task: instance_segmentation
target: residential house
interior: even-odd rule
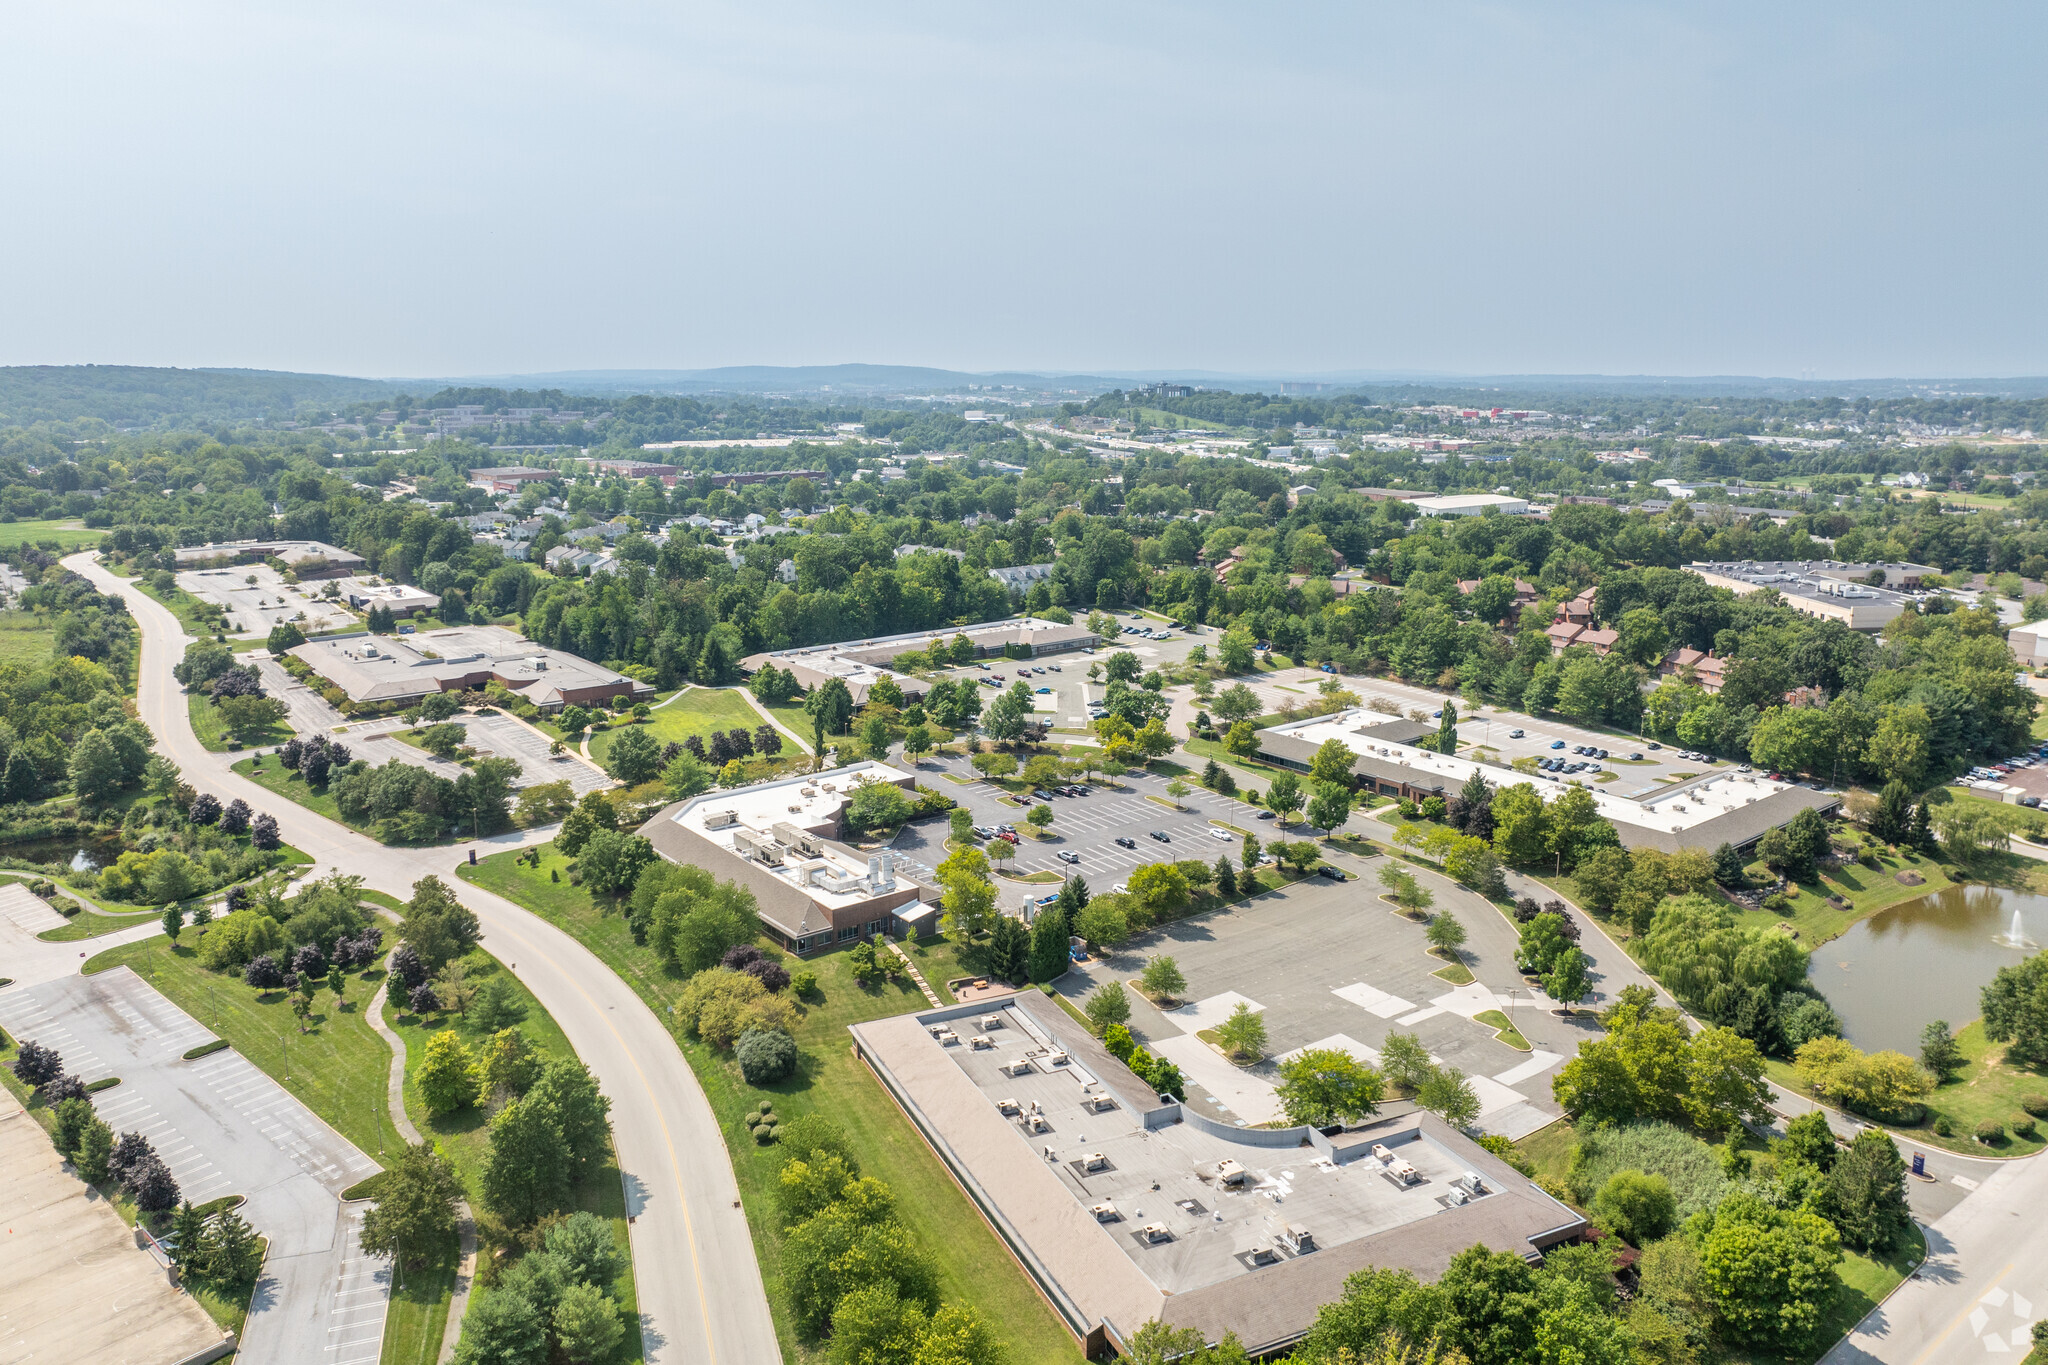
[[[1682,647],[1673,650],[1660,662],[1659,675],[1684,679],[1688,678],[1708,693],[1718,693],[1724,684],[1727,661],[1707,652]]]

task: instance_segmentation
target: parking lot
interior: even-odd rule
[[[267,563],[180,572],[175,576],[178,586],[198,599],[224,607],[236,634],[264,635],[275,625],[294,620],[305,633],[343,629],[360,624],[360,619],[339,601],[320,598],[321,583],[313,582],[291,586]],[[306,619],[297,620],[302,611]]]
[[[1143,864],[1192,858],[1211,864],[1221,853],[1237,864],[1242,855],[1242,836],[1211,823],[1217,820],[1258,834],[1262,841],[1283,837],[1277,822],[1259,808],[1198,788],[1182,799],[1183,810],[1171,809],[1163,778],[1142,771],[1122,776],[1120,789],[1100,780],[1087,784],[1089,796],[1056,796],[1047,803],[1055,814],[1046,842],[1023,837],[1009,870],[1081,874],[1093,890],[1109,890]],[[1013,805],[1003,789],[981,780],[965,759],[928,759],[919,771],[920,780],[943,791],[969,810],[978,826],[1025,825],[1024,815],[1036,801]],[[1040,888],[1002,882],[1002,900],[1012,907],[1044,893]],[[933,828],[921,853],[925,863],[944,856],[942,828]],[[933,771],[938,768],[975,780],[970,786],[947,782]],[[1056,855],[1063,850],[1079,856],[1078,864],[1067,864]],[[1156,830],[1169,836],[1164,843],[1149,836]],[[1124,848],[1114,840],[1128,838],[1136,847]]]
[[[1361,881],[1342,885],[1310,878],[1233,908],[1174,923],[1074,969],[1055,985],[1077,1004],[1100,983],[1135,978],[1151,955],[1171,954],[1187,980],[1187,1005],[1162,1012],[1131,991],[1132,1031],[1149,1049],[1174,1061],[1199,1092],[1187,1098],[1220,1119],[1255,1124],[1279,1117],[1277,1063],[1304,1047],[1338,1048],[1373,1063],[1388,1032],[1414,1033],[1440,1063],[1464,1071],[1481,1104],[1481,1128],[1517,1137],[1553,1119],[1558,1111],[1549,1093],[1552,1075],[1590,1026],[1545,1014],[1551,1002],[1525,985],[1513,965],[1515,930],[1493,907],[1432,873],[1419,874],[1469,931],[1464,958],[1477,980],[1457,987],[1432,974],[1445,964],[1427,955],[1423,924],[1407,920],[1378,899],[1370,878],[1378,862],[1339,856]],[[1235,1067],[1196,1035],[1221,1023],[1240,1001],[1263,1015],[1268,1031],[1268,1061],[1249,1068]],[[1471,1017],[1490,1008],[1510,1012],[1533,1046],[1526,1052],[1511,1048]]]
[[[466,743],[476,749],[479,757],[507,757],[520,764],[522,770],[512,785],[518,788],[567,779],[576,795],[614,785],[607,775],[567,752],[558,756],[549,754],[550,739],[506,716],[459,715],[452,721],[467,728]],[[343,737],[353,756],[380,766],[394,757],[452,780],[464,770],[458,761],[443,760],[397,738],[395,733],[406,728],[403,721],[395,718],[366,723],[347,732]]]
[[[188,1061],[181,1055],[214,1035],[126,967],[88,977],[70,977],[0,995],[0,1022],[13,1037],[41,1042],[61,1053],[65,1067],[88,1082],[113,1075],[121,1083],[92,1096],[97,1112],[117,1133],[142,1132],[177,1179],[182,1195],[197,1203],[232,1193],[246,1196],[240,1212],[271,1243],[241,1345],[248,1359],[292,1365],[365,1365],[379,1357],[389,1267],[364,1264],[338,1193],[380,1168],[269,1076],[229,1049]]]

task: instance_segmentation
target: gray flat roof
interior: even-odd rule
[[[1199,1327],[1212,1342],[1232,1330],[1252,1349],[1277,1347],[1301,1335],[1321,1305],[1340,1296],[1344,1278],[1366,1264],[1397,1265],[1432,1274],[1474,1242],[1528,1256],[1576,1231],[1584,1221],[1467,1138],[1425,1114],[1391,1112],[1340,1153],[1313,1130],[1237,1130],[1161,1100],[1050,1000],[1029,990],[1008,998],[851,1026],[860,1052],[900,1100],[1081,1336],[1104,1324],[1125,1338],[1151,1317]],[[1369,1153],[1378,1142],[1419,1173],[1416,1184],[1400,1182]],[[1467,1174],[1479,1176],[1478,1197],[1465,1196]]]
[[[568,691],[628,684],[635,693],[652,693],[653,688],[579,657],[545,648],[499,626],[459,626],[418,634],[390,636],[355,636],[307,642],[289,651],[358,702],[408,699],[451,688],[462,680],[484,674],[499,679],[540,706],[560,703]]]

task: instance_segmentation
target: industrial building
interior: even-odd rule
[[[1033,657],[1093,648],[1101,638],[1086,627],[1031,618],[1014,618],[996,622],[757,653],[742,660],[742,666],[753,672],[768,664],[791,672],[806,691],[836,676],[845,682],[856,705],[864,704],[870,687],[885,678],[892,679],[910,701],[923,698],[924,682],[887,666],[901,654],[926,651],[934,644],[948,645],[962,635],[972,643],[976,658],[1008,655],[1024,649]]]
[[[662,858],[708,869],[717,879],[735,881],[754,894],[764,928],[793,954],[806,955],[882,933],[914,938],[935,925],[937,892],[897,873],[893,853],[863,854],[839,843],[847,804],[858,785],[880,781],[912,790],[912,777],[884,764],[865,762],[828,771],[691,797],[663,809],[639,829]]]
[[[1853,630],[1878,630],[1905,612],[1914,599],[1907,594],[1920,588],[1925,578],[1939,571],[1928,567],[1910,564],[1845,563],[1834,561],[1740,561],[1691,563],[1685,567],[1711,585],[1742,595],[1769,589],[1778,592],[1788,606],[1807,615],[1839,621]]]
[[[1529,512],[1529,500],[1498,494],[1458,494],[1410,499],[1411,505],[1426,515],[1449,516],[1477,516],[1490,511],[1505,515],[1520,515]]]
[[[652,695],[653,687],[573,655],[542,647],[500,626],[455,626],[425,633],[395,636],[364,635],[310,641],[288,651],[357,703],[408,702],[437,692],[479,689],[495,679],[544,710]]]
[[[1743,850],[1808,807],[1828,814],[1841,804],[1839,796],[1752,772],[1711,772],[1668,783],[1653,781],[1638,787],[1602,787],[1541,772],[1525,773],[1499,763],[1439,753],[1418,744],[1434,722],[1392,718],[1367,710],[1354,710],[1331,716],[1278,725],[1257,731],[1261,756],[1299,771],[1309,770],[1317,750],[1327,740],[1338,739],[1358,755],[1351,769],[1367,791],[1416,801],[1455,795],[1476,770],[1493,786],[1528,783],[1546,800],[1554,800],[1573,785],[1590,792],[1599,814],[1614,826],[1624,847],[1674,852],[1682,848],[1716,848],[1724,842]]]
[[[316,541],[271,539],[214,543],[175,550],[176,567],[180,570],[262,562],[275,559],[303,579],[335,578],[358,573],[368,566],[363,557],[331,545]]]
[[[381,608],[398,617],[409,617],[437,610],[441,600],[439,596],[414,586],[383,579],[350,577],[340,580],[337,585],[341,597],[354,609],[367,612],[374,608]]]
[[[1538,1262],[1545,1250],[1580,1236],[1588,1223],[1462,1133],[1403,1102],[1392,1102],[1362,1125],[1340,1129],[1235,1127],[1152,1091],[1053,1000],[1026,991],[996,1004],[970,1003],[852,1025],[854,1048],[948,1166],[1093,1359],[1126,1348],[1147,1320],[1198,1330],[1211,1343],[1234,1331],[1254,1358],[1298,1342],[1323,1305],[1342,1297],[1346,1277],[1366,1267],[1406,1268],[1427,1281],[1441,1274],[1455,1255],[1476,1243]]]

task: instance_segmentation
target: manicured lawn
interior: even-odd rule
[[[139,590],[172,611],[187,634],[201,638],[209,638],[215,634],[222,617],[220,611],[191,594],[175,588],[170,593],[160,593],[153,588],[147,578],[138,577],[135,581]]]
[[[459,1244],[452,1237],[421,1265],[405,1269],[392,1287],[379,1365],[437,1365],[459,1261]]]
[[[820,1343],[799,1341],[790,1313],[780,1260],[783,1220],[774,1192],[783,1153],[753,1144],[742,1125],[741,1116],[766,1096],[785,1120],[811,1112],[824,1112],[845,1131],[865,1171],[895,1188],[901,1220],[937,1265],[944,1297],[972,1302],[989,1319],[1017,1365],[1069,1365],[1082,1359],[1077,1345],[1015,1261],[871,1074],[850,1055],[847,1024],[925,1008],[922,997],[908,980],[863,989],[853,984],[844,953],[831,953],[803,964],[818,974],[822,997],[803,1002],[796,1038],[805,1056],[800,1076],[764,1089],[746,1086],[729,1054],[718,1054],[694,1039],[679,1043],[722,1121],[785,1359],[808,1364],[826,1359]],[[650,951],[635,946],[621,916],[605,913],[567,879],[567,860],[548,849],[538,869],[521,867],[506,853],[458,873],[525,906],[575,935],[634,987],[657,1013],[665,1015],[687,980],[664,969]],[[934,983],[966,973],[952,945],[933,941],[908,948],[920,971]],[[564,873],[560,883],[550,881],[551,870]]]
[[[710,688],[688,688],[652,710],[645,725],[661,744],[679,743],[691,735],[707,737],[712,733],[741,728],[751,734],[763,723],[758,713],[734,689]],[[617,735],[630,727],[622,722],[591,737],[591,754],[601,761]],[[806,727],[794,727],[800,735],[809,733]],[[789,743],[785,736],[785,752]]]
[[[256,991],[237,977],[208,971],[198,963],[195,946],[201,933],[188,927],[177,946],[161,936],[107,950],[84,964],[87,975],[125,964],[281,1084],[373,1159],[395,1140],[384,1109],[390,1052],[361,1013],[382,978],[382,968],[349,975],[340,1001],[323,986],[318,992],[303,1035],[284,991]]]
[[[230,743],[231,736],[223,722],[221,713],[205,695],[195,692],[188,695],[188,712],[195,735],[209,752],[227,752],[237,746]],[[239,741],[239,747],[252,748],[282,744],[292,738],[295,732],[286,720],[271,723],[260,732],[231,737]]]
[[[50,660],[55,639],[54,627],[48,618],[32,611],[0,611],[0,664],[12,663],[34,665]]]
[[[159,918],[163,912],[159,907],[148,907],[131,914],[106,915],[87,909],[70,918],[66,924],[39,934],[38,939],[48,942],[82,941],[118,931]]]
[[[0,522],[0,549],[55,540],[67,553],[81,546],[95,544],[107,532],[100,530],[86,529],[75,519],[52,519],[48,520]]]
[[[1966,1059],[1965,1069],[1927,1096],[1928,1113],[1925,1122],[1915,1126],[1883,1125],[1909,1135],[1913,1141],[1975,1156],[2024,1156],[2041,1150],[2048,1142],[2041,1134],[2029,1140],[2011,1134],[2012,1121],[2025,1116],[2020,1100],[2030,1094],[2048,1095],[2048,1070],[2007,1062],[2005,1045],[1986,1040],[1981,1019],[1959,1030],[1956,1037]],[[1791,1091],[1806,1094],[1790,1064],[1767,1058],[1769,1077]],[[1977,1142],[1973,1136],[1978,1123],[1992,1119],[2007,1125],[2006,1138],[1991,1147]],[[1947,1116],[1953,1133],[1948,1138],[1936,1134],[1931,1125],[1938,1116]]]
[[[422,1020],[387,999],[383,1013],[384,1023],[400,1036],[406,1047],[405,1108],[417,1128],[455,1167],[474,1209],[477,1204],[487,1155],[489,1112],[476,1106],[439,1117],[431,1117],[414,1080],[429,1043],[436,1034],[453,1029],[474,1052],[489,1039],[460,1016],[445,1014]],[[413,1272],[421,1279],[416,1301],[410,1285],[403,1322],[396,1308],[387,1323],[383,1360],[433,1365],[445,1323],[454,1270],[453,1254],[426,1270]],[[533,995],[490,954],[479,947],[463,960],[470,981],[478,985],[502,973],[514,986],[514,998],[525,1014],[516,1024],[536,1051],[546,1058],[575,1058],[575,1052],[555,1021]],[[575,1191],[574,1207],[598,1213],[611,1221],[615,1240],[628,1259],[628,1269],[611,1291],[630,1325],[637,1317],[637,1304],[620,1175],[613,1160]],[[621,1362],[641,1359],[631,1330]]]

